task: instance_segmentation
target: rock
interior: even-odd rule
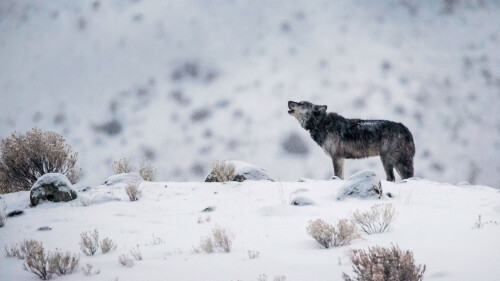
[[[7,217],[12,217],[21,215],[25,212],[22,210],[16,210],[9,212],[7,215]]]
[[[346,182],[339,191],[337,195],[337,199],[340,200],[351,197],[354,197],[370,199],[378,199],[382,197],[383,193],[380,179],[377,176],[375,172],[371,171],[361,171],[348,178]]]
[[[308,198],[306,197],[298,196],[293,199],[292,199],[290,204],[294,206],[305,206],[316,205],[315,202]]]
[[[216,206],[209,206],[202,210],[202,212],[212,212],[216,210]]]
[[[332,180],[342,180],[340,178],[336,176],[333,176],[329,179]]]
[[[143,181],[142,177],[138,174],[134,172],[130,172],[132,173],[125,173],[114,175],[105,180],[104,184],[110,186],[108,185],[112,185],[122,183],[137,182],[141,182]]]
[[[48,231],[52,230],[52,228],[48,226],[44,226],[37,229],[39,231]]]
[[[248,163],[241,161],[232,160],[230,161],[225,161],[226,165],[230,164],[234,165],[235,169],[234,174],[235,175],[233,181],[242,182],[247,180],[258,181],[277,181],[272,177],[271,177],[265,169],[259,168]],[[206,178],[205,182],[215,182],[212,170]]]
[[[66,202],[71,201],[77,198],[77,193],[73,190],[72,185],[66,176],[62,174],[56,173],[48,173],[41,176],[33,186],[30,192],[30,199],[32,206],[37,206],[40,200],[46,200],[56,202]]]

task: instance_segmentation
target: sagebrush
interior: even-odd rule
[[[211,235],[201,238],[199,247],[192,250],[196,253],[202,251],[206,253],[214,253],[216,248],[224,252],[229,253],[231,250],[233,242],[235,238],[235,234],[229,229],[227,229],[217,226],[211,230]]]
[[[389,228],[395,217],[395,209],[392,204],[376,204],[371,207],[369,211],[363,212],[356,210],[352,215],[352,220],[357,226],[359,230],[369,235],[371,234],[380,233],[386,232]]]
[[[49,253],[48,257],[49,267],[49,271],[58,275],[64,275],[73,273],[77,268],[80,259],[79,256],[68,251],[64,252],[57,249],[54,253]]]
[[[142,193],[139,188],[139,183],[137,182],[128,182],[125,188],[126,193],[131,201],[138,201],[142,195]]]
[[[76,165],[78,158],[78,153],[73,153],[71,147],[60,134],[53,132],[45,132],[35,128],[25,134],[15,132],[9,137],[2,139],[0,146],[1,155],[0,158],[0,187],[3,192],[14,192],[22,190],[30,190],[39,177],[47,173],[60,173],[65,175],[70,181],[73,184],[77,183],[81,175],[81,171]]]
[[[223,161],[217,161],[212,164],[211,178],[213,182],[226,182],[233,181],[235,177],[235,165],[229,162]]]
[[[90,231],[86,231],[81,233],[81,235],[80,248],[85,255],[90,256],[95,254],[98,250],[100,245],[99,238],[99,232],[95,228],[92,232]]]
[[[422,280],[426,269],[426,265],[415,265],[414,257],[412,252],[408,250],[404,251],[393,245],[391,248],[385,248],[377,246],[368,249],[368,251],[362,250],[352,250],[349,255],[353,266],[354,276],[352,277],[344,273],[342,277],[346,281],[383,281],[387,280],[402,281],[418,281]]]
[[[342,219],[338,221],[336,227],[320,219],[309,222],[307,229],[308,234],[312,237],[321,245],[326,248],[334,247],[338,247],[346,245],[349,245],[352,240],[359,238],[359,234],[357,233],[356,228],[353,222],[346,219]]]
[[[134,266],[135,263],[134,262],[128,255],[129,254],[123,254],[119,256],[118,260],[120,264],[126,267],[130,267]]]
[[[102,253],[107,253],[116,249],[117,247],[116,243],[111,239],[107,237],[101,241],[100,246]]]
[[[34,248],[40,246],[40,242],[37,241],[32,239],[24,239],[23,241],[17,244],[13,245],[9,247],[5,244],[5,253],[7,257],[14,257],[20,259],[25,259],[28,253],[33,251]]]
[[[41,242],[36,241],[35,245],[29,249],[25,258],[25,261],[23,265],[23,269],[36,275],[43,280],[47,280],[52,278],[53,273],[50,268],[49,263],[49,258]]]
[[[151,162],[143,158],[139,165],[139,169],[138,171],[140,176],[146,181],[155,181],[158,174],[158,170],[153,166]],[[123,158],[113,162],[112,167],[114,173],[117,174],[135,172],[136,168],[131,162],[129,158]]]
[[[135,168],[131,163],[129,158],[122,158],[122,159],[115,161],[113,161],[112,166],[112,167],[114,174],[129,173],[134,171],[136,169]]]
[[[7,219],[6,208],[7,210],[7,205],[4,203],[2,208],[0,210],[0,227],[3,227],[5,224]]]

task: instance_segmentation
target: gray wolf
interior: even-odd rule
[[[415,154],[415,146],[411,132],[403,124],[384,120],[373,120],[347,119],[335,113],[326,113],[327,105],[316,105],[306,101],[298,102],[288,101],[289,114],[296,118],[302,127],[310,132],[312,138],[332,160],[335,176],[344,179],[344,159],[357,159],[375,156],[380,156],[388,181],[395,181],[393,169],[395,168],[402,179],[413,177],[414,173],[413,159]]]

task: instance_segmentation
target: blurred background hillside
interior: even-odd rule
[[[84,173],[83,183],[99,183],[112,174],[111,161],[128,156],[137,163],[144,155],[158,167],[160,180],[178,181],[203,179],[214,160],[234,159],[242,160],[264,168],[281,180],[295,180],[300,177],[326,179],[333,174],[331,161],[287,112],[287,100],[304,100],[327,105],[329,109],[348,118],[387,119],[404,123],[414,134],[417,150],[415,163],[417,176],[455,184],[462,181],[500,187],[500,1],[486,0],[322,0],[314,1],[224,0],[148,1],[0,0],[0,138],[35,127],[60,132],[80,155],[79,163]],[[365,168],[384,174],[379,158],[346,162],[346,176]]]

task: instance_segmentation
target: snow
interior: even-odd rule
[[[123,173],[115,175],[112,176],[105,180],[104,184],[107,185],[113,185],[122,183],[133,182],[141,182],[143,181],[142,177],[138,174],[134,172],[130,172],[132,173]]]
[[[49,185],[53,185],[57,187],[66,187],[71,188],[72,186],[71,182],[69,180],[65,175],[58,173],[47,173],[38,178],[36,182],[31,189],[32,191],[37,189],[41,186],[51,184]]]
[[[269,174],[265,169],[261,168],[259,168],[251,164],[247,163],[243,161],[233,160],[231,160],[226,162],[235,165],[235,175],[240,175],[244,176],[245,180],[261,181],[266,180],[271,181],[275,181],[275,179],[271,176]]]
[[[425,180],[409,180],[397,183],[382,181],[383,191],[392,193],[394,197],[371,200],[354,199],[337,201],[335,196],[347,181],[331,181],[281,182],[255,181],[222,183],[176,182],[140,183],[143,197],[134,203],[129,201],[121,184],[110,186],[96,186],[80,195],[90,192],[97,197],[112,193],[120,201],[110,201],[83,207],[68,202],[43,204],[35,208],[25,208],[23,216],[8,219],[5,227],[0,228],[0,248],[30,237],[41,241],[47,250],[63,249],[78,253],[80,233],[97,228],[102,238],[110,236],[118,245],[117,250],[107,254],[98,253],[93,257],[81,256],[80,267],[91,264],[102,273],[87,278],[81,271],[57,279],[70,281],[85,280],[183,280],[256,280],[261,273],[271,278],[283,274],[290,281],[340,280],[342,272],[352,273],[346,250],[364,248],[375,245],[388,246],[392,243],[413,251],[416,263],[428,265],[424,280],[472,280],[495,281],[500,279],[500,251],[500,225],[491,222],[478,229],[472,228],[480,215],[483,221],[500,222],[500,192],[496,189],[484,186],[472,185],[462,187]],[[348,216],[356,210],[367,211],[374,203],[393,203],[397,216],[389,232],[362,237],[346,247],[323,249],[306,232],[308,221],[319,218],[331,223]],[[217,225],[235,232],[235,239],[231,253],[193,254],[191,249]],[[39,280],[36,276],[22,270],[22,261],[0,255],[0,280]],[[139,244],[144,260],[135,262],[135,267],[125,268],[118,264],[118,256],[127,252]],[[23,205],[28,197],[27,191],[2,195],[8,206]],[[297,193],[314,201],[316,205],[304,207],[291,206],[289,200]],[[261,252],[255,260],[248,257],[248,250]],[[200,212],[208,206],[218,206],[212,213]],[[51,227],[50,231],[37,231],[42,226]],[[208,215],[211,221],[204,221]],[[203,223],[197,223],[200,216]]]

